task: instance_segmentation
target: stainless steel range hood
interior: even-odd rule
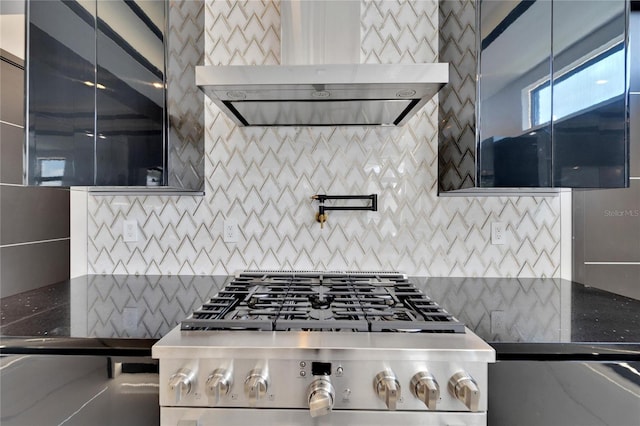
[[[348,125],[404,125],[448,80],[448,63],[393,64],[360,64],[360,2],[282,0],[280,4],[281,15],[282,65],[212,66],[196,66],[196,83],[224,113],[240,126],[325,126]]]
[[[383,65],[377,64],[333,64],[329,65],[258,66],[205,66],[196,68],[196,82],[217,105],[238,124],[247,126],[352,125],[402,125],[424,105],[443,85],[448,79],[448,64]]]

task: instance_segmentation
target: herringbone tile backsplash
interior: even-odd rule
[[[401,128],[327,127],[251,128],[236,126],[205,97],[205,196],[89,196],[88,255],[89,273],[158,274],[228,274],[244,269],[398,270],[413,275],[556,277],[560,274],[560,203],[558,198],[511,197],[438,198],[438,98],[430,102],[408,124]],[[363,1],[361,11],[362,63],[425,62],[438,61],[439,1],[427,1]],[[280,60],[280,32],[279,3],[270,1],[205,1],[205,23],[205,64],[275,64]],[[332,212],[323,230],[313,218],[318,206],[309,199],[315,193],[340,194],[378,194],[379,212]],[[122,220],[137,219],[139,226],[139,242],[125,243],[122,238]],[[490,245],[490,227],[495,220],[507,225],[507,245]],[[239,227],[239,242],[224,243],[222,236],[224,219],[235,219]]]

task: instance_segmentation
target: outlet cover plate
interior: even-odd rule
[[[506,242],[506,225],[502,222],[493,222],[491,225],[491,244],[496,245],[504,245]]]
[[[124,242],[136,242],[138,239],[138,225],[136,220],[123,220],[123,226],[122,233]]]
[[[234,243],[238,241],[238,229],[237,222],[232,219],[228,219],[224,221],[223,230],[223,241],[229,243]]]

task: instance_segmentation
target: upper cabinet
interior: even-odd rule
[[[593,188],[626,187],[629,181],[627,124],[626,33],[628,16],[626,1],[482,1],[479,5],[479,32],[478,145],[478,178],[480,187],[540,187]]]
[[[27,2],[27,117],[26,182],[31,185],[70,186],[143,187],[171,186],[177,189],[202,190],[203,162],[196,157],[203,154],[203,143],[201,117],[185,117],[180,110],[180,96],[168,101],[166,86],[179,79],[166,73],[168,8],[164,0],[127,1],[123,0],[97,1],[69,1],[47,0]],[[180,131],[169,127],[170,122],[182,126],[191,125],[194,140],[182,140]],[[175,67],[180,72],[188,74],[202,57],[196,56],[191,67]],[[181,153],[195,162],[182,161]],[[194,145],[194,150],[184,149]]]
[[[473,49],[477,55],[477,70],[475,106],[475,125],[470,119],[470,126],[475,128],[475,142],[473,146],[461,136],[449,133],[451,111],[445,117],[444,135],[441,135],[440,192],[468,188],[608,188],[629,186],[628,113],[628,0],[590,1],[483,0],[476,2],[475,46],[462,46],[465,37],[469,38],[469,30],[457,39],[457,51],[450,48],[450,38],[441,38],[441,59],[464,66],[470,62],[445,56]],[[450,10],[460,20],[468,10]],[[440,108],[448,108],[451,103],[446,94]],[[448,25],[446,20],[441,30],[447,37]],[[458,72],[463,75],[471,70],[468,66]],[[473,162],[474,171],[463,171],[465,166],[469,169]]]

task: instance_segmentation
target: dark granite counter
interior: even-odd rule
[[[412,277],[412,281],[428,295],[477,334],[496,348],[498,359],[640,359],[640,301],[628,298],[573,282],[559,279]],[[230,277],[226,276],[159,276],[89,275],[51,285],[32,291],[0,299],[0,353],[47,353],[129,355],[149,356],[153,344],[220,289]]]
[[[91,355],[150,356],[152,345],[222,287],[229,277],[225,276],[151,276],[119,275],[87,275],[47,286],[31,291],[0,299],[0,353],[77,354]]]

